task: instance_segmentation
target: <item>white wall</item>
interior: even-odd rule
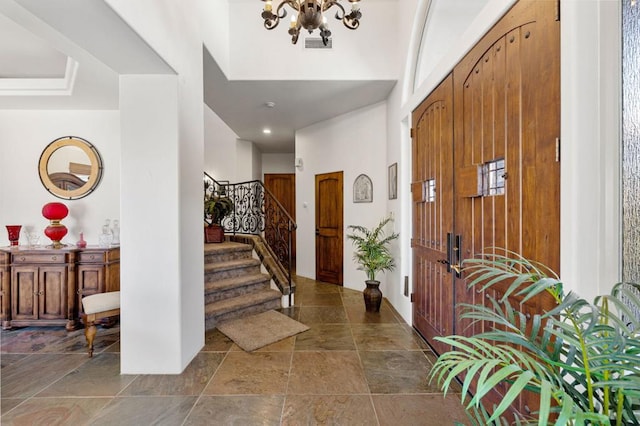
[[[6,241],[5,224],[23,224],[20,244],[27,244],[24,232],[26,228],[42,231],[49,223],[41,214],[42,206],[49,202],[61,202],[69,208],[69,216],[61,222],[70,230],[62,242],[68,244],[75,244],[79,238],[79,232],[83,231],[85,240],[90,244],[97,244],[102,225],[106,219],[120,219],[120,124],[118,111],[69,111],[1,110],[0,115],[0,215],[0,241]],[[46,146],[55,139],[70,135],[77,136],[87,140],[95,146],[103,160],[104,170],[101,182],[95,191],[86,197],[78,200],[62,200],[49,193],[41,183],[38,172],[39,158]],[[50,240],[41,232],[41,245],[51,244]]]
[[[304,169],[296,171],[296,220],[298,225],[297,232],[297,274],[306,277],[315,278],[315,175],[339,171],[344,171],[344,220],[345,234],[349,225],[363,225],[369,227],[375,226],[386,215],[387,185],[386,140],[386,103],[379,103],[300,130],[296,132],[296,155],[304,160]],[[351,241],[344,238],[344,287],[363,291],[366,274],[356,269],[356,265],[352,260],[353,247]],[[363,173],[370,177],[373,184],[373,203],[353,203],[353,184],[356,177]],[[382,290],[386,292],[385,277],[381,275],[377,278],[383,283]]]
[[[266,174],[289,173],[295,173],[295,154],[291,153],[280,154],[272,153],[262,153],[262,168],[263,176]]]
[[[200,25],[203,43],[207,48],[216,61],[221,70],[228,76],[230,65],[230,25],[232,22],[229,16],[229,0],[216,0],[214,1],[199,1],[199,14],[201,21]]]
[[[204,108],[204,131],[205,171],[216,180],[225,180],[231,182],[236,182],[237,165],[236,167],[237,150],[236,143],[238,137],[205,103]]]
[[[387,209],[395,217],[395,230],[401,235],[391,247],[396,259],[397,269],[391,273],[387,273],[387,287],[385,296],[407,323],[412,324],[412,306],[409,297],[404,296],[404,276],[409,277],[409,293],[411,292],[412,264],[411,237],[411,195],[409,190],[410,186],[411,164],[411,142],[409,130],[409,119],[403,113],[401,108],[405,94],[405,81],[413,78],[413,72],[408,71],[415,58],[410,56],[413,51],[417,56],[417,49],[421,35],[421,20],[418,12],[419,0],[407,1],[403,3],[404,14],[399,15],[398,27],[399,53],[405,67],[405,71],[399,75],[399,80],[391,92],[387,101],[387,165],[398,163],[398,177],[397,200],[387,200]],[[417,46],[414,50],[414,42]]]
[[[465,30],[469,23],[475,19],[479,12],[489,0],[431,0],[426,21],[425,29],[421,37],[419,57],[417,63],[414,87],[418,87],[437,64]]]
[[[362,17],[360,27],[355,31],[349,30],[339,21],[334,19],[335,8],[329,10],[327,14],[329,26],[332,32],[333,48],[329,50],[321,49],[304,49],[304,38],[310,35],[305,31],[301,32],[297,45],[291,44],[291,37],[288,32],[291,9],[288,8],[287,17],[273,30],[265,30],[261,14],[265,3],[254,0],[232,0],[229,4],[230,37],[229,41],[233,49],[230,55],[230,71],[227,75],[228,79],[241,80],[266,79],[283,80],[328,79],[395,79],[399,71],[399,62],[395,25],[400,2],[384,0],[369,0],[361,2]],[[330,66],[326,64],[349,64],[349,66]],[[312,36],[319,37],[317,30]]]

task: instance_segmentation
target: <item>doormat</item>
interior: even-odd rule
[[[250,352],[289,337],[308,330],[309,327],[285,315],[273,310],[247,317],[229,320],[222,323],[217,326],[218,330],[224,334],[232,340],[245,351]]]

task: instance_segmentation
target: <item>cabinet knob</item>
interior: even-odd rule
[[[23,256],[21,257],[20,258],[21,261],[25,261],[25,257]]]
[[[57,260],[57,256],[52,256],[52,260],[55,261]]]
[[[77,292],[78,295],[81,295],[82,294],[82,290],[78,289]]]
[[[90,255],[90,259],[93,260],[95,257],[95,255]]]

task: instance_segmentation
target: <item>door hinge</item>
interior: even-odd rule
[[[561,150],[560,143],[560,139],[561,138],[557,137],[555,143],[555,161],[558,162],[560,161]]]
[[[413,303],[414,301],[414,293],[411,293],[410,296],[410,302]]]
[[[414,129],[412,128],[410,128],[410,138],[413,139],[414,135]]]
[[[560,21],[560,12],[561,14],[560,0],[556,0],[556,14],[555,19],[556,21]]]

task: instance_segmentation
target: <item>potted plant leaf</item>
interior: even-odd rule
[[[508,251],[501,251],[465,261],[463,269],[471,289],[481,291],[498,285],[504,294],[498,299],[488,296],[488,305],[464,305],[462,317],[490,325],[488,330],[472,336],[454,335],[435,339],[452,347],[452,351],[441,354],[431,371],[431,380],[436,379],[446,392],[458,375],[463,374],[463,389],[475,389],[475,395],[469,399],[462,393],[463,402],[473,425],[531,424],[544,425],[639,425],[638,403],[640,399],[640,286],[622,282],[614,286],[610,294],[596,297],[593,304],[571,292],[565,293],[562,282],[549,268]],[[552,296],[556,304],[550,311],[528,316],[509,302],[509,298],[515,296],[524,302],[545,291]],[[532,392],[539,401],[539,409],[529,414],[509,413],[509,406],[524,392]],[[499,405],[487,404],[484,397],[496,386],[503,386],[505,390]]]
[[[205,182],[204,216],[204,220],[207,225],[205,228],[205,243],[220,243],[224,241],[224,229],[222,225],[222,220],[227,216],[233,212],[234,206],[233,202],[229,197],[218,194],[216,191],[208,191],[209,183]]]
[[[393,219],[389,216],[382,219],[377,226],[371,229],[358,225],[351,225],[347,227],[353,232],[346,237],[351,240],[355,247],[353,258],[359,265],[358,269],[365,271],[367,278],[365,282],[366,287],[363,293],[366,310],[368,312],[379,312],[382,299],[382,293],[379,288],[380,282],[375,279],[378,272],[391,271],[395,269],[395,261],[390,251],[389,246],[391,242],[399,237],[398,233],[393,232],[387,235],[384,229],[387,224]]]

